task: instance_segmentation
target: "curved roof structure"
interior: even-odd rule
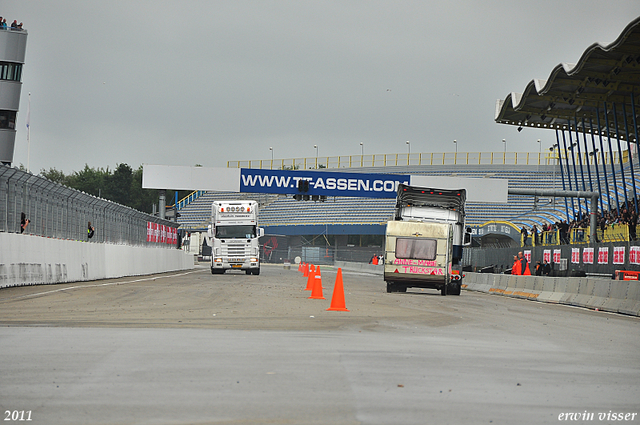
[[[498,100],[496,105],[495,122],[520,126],[566,130],[578,130],[598,134],[597,123],[600,119],[600,134],[606,134],[607,125],[610,137],[626,140],[628,131],[630,140],[635,140],[637,136],[634,130],[634,108],[637,116],[640,112],[640,51],[640,18],[635,18],[622,32],[615,42],[605,45],[595,43],[586,49],[577,64],[560,64],[553,69],[547,80],[534,79],[526,87],[523,93],[511,93],[503,100]]]

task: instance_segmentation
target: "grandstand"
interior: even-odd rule
[[[384,234],[384,223],[392,217],[395,201],[391,199],[356,198],[342,197],[329,198],[324,202],[296,201],[292,198],[279,195],[213,192],[203,192],[197,197],[191,194],[192,200],[181,208],[179,221],[183,228],[196,231],[205,229],[210,219],[210,206],[213,200],[227,198],[242,199],[253,198],[261,204],[259,220],[268,233],[273,230],[280,234],[294,235],[326,233],[328,229],[338,234]],[[556,165],[525,165],[485,164],[397,165],[388,166],[341,168],[340,171],[367,173],[406,174],[474,178],[491,178],[508,179],[510,187],[528,188],[534,180],[537,187],[545,189],[561,188],[560,174]],[[537,205],[531,197],[509,195],[509,204],[496,208],[495,204],[475,202],[467,202],[467,220],[470,225],[477,226],[491,220],[514,220],[531,212]],[[554,217],[553,213],[546,213],[546,217]]]
[[[391,199],[358,198],[342,197],[328,198],[325,202],[297,201],[284,195],[219,192],[195,192],[179,204],[181,228],[193,231],[204,231],[209,223],[212,200],[229,199],[256,199],[260,204],[260,224],[268,234],[292,235],[327,235],[384,234],[384,224],[392,217],[395,201]],[[397,160],[386,166],[373,166],[341,167],[340,171],[360,173],[410,174],[414,175],[477,178],[508,179],[510,188],[520,188],[590,190],[594,183],[580,181],[578,187],[572,182],[570,187],[565,175],[565,185],[557,158],[550,157],[543,158],[538,154],[526,154],[520,153],[513,158],[535,158],[513,164],[505,164],[504,160],[486,164],[453,163],[397,165]],[[468,202],[466,208],[468,225],[476,228],[493,221],[510,222],[514,228],[570,220],[581,212],[585,215],[589,200],[567,200],[566,206],[564,198],[535,198],[530,196],[508,195],[508,204],[498,204],[478,202]],[[601,198],[604,208],[608,210],[610,200],[616,199],[614,194],[603,193]],[[619,198],[624,199],[621,181],[617,188]],[[587,166],[595,176],[595,163]],[[632,186],[627,173],[626,188]],[[350,162],[359,166],[362,162],[355,159]],[[614,162],[618,161],[619,155],[613,155]],[[613,174],[605,171],[611,181]],[[459,157],[469,157],[460,152]],[[630,157],[624,153],[623,160]],[[322,167],[318,171],[331,169]],[[619,169],[617,179],[621,179]]]

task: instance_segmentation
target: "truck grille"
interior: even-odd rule
[[[235,258],[237,257],[242,258],[247,256],[248,254],[246,250],[244,245],[228,245],[226,250],[226,254],[223,250],[223,255],[230,258]]]

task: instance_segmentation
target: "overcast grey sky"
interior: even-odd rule
[[[33,0],[1,2],[0,15],[23,22],[28,36],[14,163],[27,165],[26,118],[29,92],[31,96],[31,171],[54,167],[67,173],[89,166],[114,168],[117,163],[142,164],[225,166],[229,160],[270,159],[272,146],[275,158],[315,157],[317,144],[319,156],[359,155],[363,141],[365,154],[406,153],[410,140],[412,152],[453,152],[456,138],[459,152],[502,152],[504,138],[509,151],[537,152],[539,138],[543,149],[552,145],[555,135],[551,130],[525,129],[519,134],[514,127],[494,123],[495,103],[511,92],[521,92],[532,78],[546,79],[557,63],[577,61],[588,46],[595,42],[611,43],[640,12],[639,0],[304,1],[300,0],[231,1]]]

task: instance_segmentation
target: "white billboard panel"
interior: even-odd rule
[[[148,189],[198,190],[223,191],[240,192],[240,169],[201,167],[175,166],[143,164],[143,174],[142,187]]]
[[[508,179],[482,178],[447,177],[441,176],[423,176],[411,175],[411,185],[416,186],[445,189],[467,189],[466,200],[468,201],[494,203],[507,203],[508,189]]]

